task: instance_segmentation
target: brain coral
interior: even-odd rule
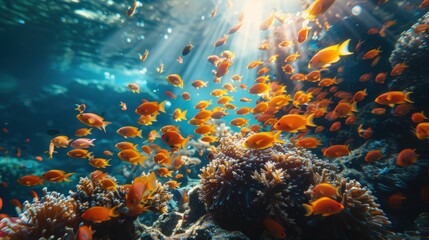
[[[375,202],[375,197],[365,188],[355,181],[348,181],[340,176],[335,165],[329,162],[321,160],[307,150],[295,147],[291,144],[280,145],[276,144],[270,148],[260,150],[246,149],[241,145],[245,139],[239,133],[221,139],[218,147],[212,150],[209,156],[210,163],[202,169],[200,176],[202,185],[201,198],[205,204],[206,208],[209,213],[221,227],[231,230],[240,230],[252,238],[260,236],[264,229],[261,223],[264,218],[269,217],[274,219],[285,227],[288,239],[319,239],[326,229],[334,230],[335,235],[332,239],[387,239],[390,233],[386,228],[390,223],[383,213]],[[345,208],[343,212],[329,217],[314,216],[308,217],[303,216],[305,212],[301,204],[311,201],[311,188],[320,182],[328,182],[338,187],[340,195],[336,200],[342,203]]]

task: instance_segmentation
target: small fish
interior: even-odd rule
[[[307,15],[308,13],[308,17],[306,18],[313,19],[319,15],[324,14],[332,5],[335,1],[336,0],[315,0],[306,10]]]
[[[228,38],[228,35],[224,35],[224,36],[220,38],[214,43],[214,47],[217,47],[221,46],[225,44]]]
[[[112,123],[110,122],[104,121],[104,118],[96,114],[92,113],[81,113],[76,116],[76,117],[80,122],[86,125],[91,127],[95,127],[101,130],[102,128],[105,133],[106,131],[105,127],[110,124]]]
[[[429,122],[420,122],[416,127],[415,133],[416,137],[420,140],[427,139],[429,139]]]
[[[378,56],[381,52],[380,47],[376,49],[372,49],[366,52],[362,57],[363,60],[372,59]]]
[[[160,74],[162,74],[164,70],[164,64],[162,63],[161,62],[158,68],[157,67],[157,72]]]
[[[94,231],[92,230],[91,226],[87,226],[83,225],[78,228],[78,229],[76,237],[76,240],[92,240],[93,238]]]
[[[170,180],[166,182],[165,185],[172,189],[175,189],[179,187],[180,185],[181,184],[174,180]]]
[[[328,197],[322,197],[314,201],[309,204],[303,204],[303,206],[306,210],[306,212],[305,216],[315,215],[320,214],[325,217],[340,213],[340,212],[344,210],[344,206],[340,203]]]
[[[134,1],[130,8],[126,11],[126,15],[129,17],[133,16],[135,13],[137,6],[137,1],[135,0]]]
[[[406,198],[402,193],[395,193],[390,196],[388,200],[388,204],[390,208],[400,208],[402,204],[403,201],[407,199]]]
[[[423,122],[423,121],[428,119],[429,118],[425,116],[423,112],[416,112],[411,115],[411,120],[415,123],[419,123]]]
[[[92,156],[92,152],[88,152],[88,150],[84,149],[77,148],[72,150],[68,152],[67,151],[67,156],[71,157],[72,158],[90,158]]]
[[[415,154],[415,149],[413,149],[407,148],[407,149],[400,150],[402,151],[398,154],[396,161],[397,166],[406,167],[413,165],[417,160],[419,156],[416,152]]]
[[[243,143],[243,147],[251,149],[263,149],[268,148],[274,146],[275,143],[283,144],[287,143],[281,139],[281,131],[277,131],[276,133],[270,132],[262,132],[256,133],[247,138]]]
[[[141,128],[140,131],[137,127],[131,126],[126,126],[119,128],[116,132],[120,135],[124,137],[124,138],[128,138],[129,137],[133,138],[137,137],[142,138],[142,132]]]
[[[119,214],[115,212],[116,208],[117,207],[109,208],[108,208],[100,206],[95,206],[88,209],[84,212],[82,213],[81,217],[86,220],[91,221],[95,223],[99,223],[110,220],[113,217],[117,217],[120,215]]]
[[[183,111],[179,108],[178,108],[173,112],[172,117],[174,121],[179,122],[177,121],[187,120],[186,115],[187,114],[187,110]]]
[[[180,56],[177,57],[177,61],[179,64],[183,64],[183,58]]]
[[[336,187],[329,183],[320,183],[313,187],[312,191],[311,193],[313,197],[318,198],[325,197],[334,198],[338,196],[339,197],[340,195],[338,191],[339,191],[339,187]]]
[[[90,165],[96,168],[106,168],[108,166],[112,166],[109,164],[110,158],[109,160],[102,158],[93,158],[93,157],[89,159],[88,162]]]
[[[286,238],[286,231],[284,227],[278,222],[269,217],[268,217],[263,220],[263,224],[271,236],[277,239],[282,239]]]
[[[348,47],[350,40],[351,39],[348,39],[341,44],[333,45],[325,48],[321,50],[314,55],[309,62],[308,67],[309,68],[324,68],[328,67],[333,63],[335,63],[339,61],[341,56],[345,56],[353,54],[352,52],[348,51]]]
[[[168,168],[162,167],[164,168],[159,168],[158,170],[158,174],[162,177],[172,177],[173,170],[168,170]]]
[[[140,93],[140,89],[139,85],[138,85],[135,83],[130,83],[129,82],[128,87],[133,93],[135,93],[139,94]]]
[[[75,104],[76,106],[75,110],[79,111],[79,113],[83,113],[85,111],[86,107],[86,105],[84,104]]]
[[[189,44],[184,47],[182,51],[182,56],[185,56],[189,54],[194,47],[190,42]]]
[[[119,106],[120,106],[122,111],[126,111],[127,110],[127,106],[126,103],[125,103],[121,101]]]
[[[350,153],[350,151],[347,145],[331,145],[330,147],[322,149],[323,155],[327,157],[334,158],[336,158],[349,155]]]
[[[145,49],[144,53],[140,56],[140,60],[144,62],[144,60],[145,62],[149,54],[149,50],[147,49]]]
[[[112,191],[116,190],[117,186],[117,184],[115,180],[110,178],[103,178],[102,180],[101,178],[100,184],[103,189],[107,191]]]
[[[50,170],[46,172],[42,175],[41,179],[52,182],[60,182],[64,181],[68,182],[72,181],[68,178],[74,174],[75,173],[67,173],[61,170],[57,170],[53,169],[55,170]]]
[[[389,105],[387,106],[392,107],[396,104],[402,104],[407,102],[410,103],[414,103],[410,98],[410,94],[411,96],[412,92],[392,91],[388,92],[386,92],[378,96],[375,100],[376,103],[384,105]]]
[[[176,87],[182,88],[183,90],[183,86],[184,84],[182,78],[181,79],[180,75],[176,74],[171,74],[167,76],[166,79],[169,83]]]
[[[366,155],[364,159],[365,162],[372,163],[370,162],[381,160],[379,159],[383,158],[382,152],[379,150],[373,150],[369,151]]]
[[[303,116],[298,114],[288,114],[283,116],[275,123],[274,128],[277,130],[289,132],[294,133],[307,128],[307,126],[316,126],[313,122],[314,113],[307,116]]]
[[[76,130],[74,134],[74,135],[78,137],[82,137],[92,134],[92,128],[80,128]]]
[[[26,186],[33,186],[42,185],[44,180],[39,177],[34,175],[27,175],[18,179],[18,183],[19,183]]]

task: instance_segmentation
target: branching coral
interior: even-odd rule
[[[375,202],[375,198],[366,188],[362,188],[358,182],[354,181],[346,182],[344,178],[337,176],[338,170],[334,164],[319,159],[306,150],[295,147],[291,144],[280,145],[276,144],[271,148],[259,150],[247,149],[242,146],[244,139],[240,134],[220,139],[220,145],[209,154],[210,163],[202,169],[200,176],[202,184],[200,197],[206,205],[207,210],[220,226],[232,230],[241,230],[251,237],[257,237],[263,231],[261,221],[267,216],[276,219],[286,228],[288,239],[300,239],[304,238],[313,239],[318,238],[320,233],[327,229],[334,229],[338,236],[348,236],[342,239],[388,239],[381,237],[391,233],[385,229],[389,222],[383,213]],[[328,217],[304,217],[304,211],[301,205],[312,199],[309,193],[314,186],[322,182],[330,182],[339,187],[342,198],[338,198],[346,208],[342,213]],[[355,232],[354,227],[359,230]]]
[[[47,192],[46,188],[43,189],[44,195],[42,198],[34,198],[34,203],[24,202],[24,210],[19,221],[14,223],[8,221],[2,231],[6,232],[11,239],[26,240],[44,238],[51,238],[56,239],[65,238],[69,233],[70,229],[76,228],[78,223],[78,219],[76,211],[77,207],[77,203],[73,198],[54,192]],[[7,221],[6,219],[1,221]]]

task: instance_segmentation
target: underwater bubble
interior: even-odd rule
[[[17,22],[21,24],[25,24],[26,22],[22,19],[18,19]]]
[[[168,35],[164,35],[164,39],[168,39]]]
[[[355,16],[357,16],[361,14],[362,10],[361,6],[357,5],[353,7],[351,11],[351,13]]]
[[[128,38],[125,40],[129,43],[131,43],[132,40],[129,38]]]
[[[169,108],[170,106],[171,108],[171,102],[170,101],[166,101],[165,103],[165,107]]]
[[[201,16],[201,20],[205,20],[205,16]]]
[[[172,33],[172,28],[168,28],[167,31],[168,33]]]

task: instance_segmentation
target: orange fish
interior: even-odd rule
[[[298,33],[298,40],[297,38],[298,43],[301,43],[307,40],[309,32],[309,30],[312,28],[306,27],[302,28]]]
[[[298,114],[288,114],[283,116],[275,123],[274,127],[276,130],[285,131],[293,133],[297,132],[301,130],[304,130],[309,126],[315,127],[316,126],[313,122],[314,113],[307,116],[303,116]]]
[[[172,117],[174,121],[179,122],[177,121],[187,120],[186,116],[187,110],[183,111],[179,108],[178,108],[173,112]]]
[[[27,175],[18,179],[18,183],[19,183],[26,186],[33,186],[42,185],[43,181],[44,180],[40,178],[37,176],[31,175]]]
[[[268,148],[274,146],[275,143],[283,144],[287,143],[281,139],[281,131],[279,131],[275,133],[271,132],[262,132],[256,133],[247,138],[243,143],[243,147],[251,149],[263,149]]]
[[[200,141],[208,143],[217,142],[218,140],[218,138],[213,136],[205,135],[206,136],[202,136],[200,139]]]
[[[373,150],[369,151],[366,155],[364,161],[365,159],[365,162],[371,163],[371,162],[380,160],[383,156],[381,151],[379,150]]]
[[[141,164],[139,165],[144,166],[144,161],[145,161],[149,158],[146,156],[141,155],[138,151],[137,151],[133,149],[126,149],[124,150],[123,150],[118,153],[118,157],[122,160],[126,162],[128,162],[134,165]]]
[[[72,181],[68,178],[74,174],[75,173],[67,173],[61,170],[49,170],[43,174],[41,178],[44,180],[46,180],[52,182],[60,182],[64,181],[68,182]]]
[[[166,90],[164,93],[166,96],[172,99],[176,99],[177,97],[173,92]]]
[[[191,99],[191,97],[190,93],[186,92],[183,92],[182,95],[181,95],[184,100],[187,101]]]
[[[423,112],[415,112],[417,113],[413,113],[411,116],[411,120],[415,123],[419,123],[423,122],[423,121],[428,119],[424,114]]]
[[[375,78],[375,82],[380,83],[384,83],[386,79],[387,75],[387,73],[383,72],[379,73],[378,73]]]
[[[106,131],[105,127],[110,124],[112,123],[110,122],[104,121],[104,118],[96,114],[92,113],[81,113],[76,116],[79,121],[84,124],[91,127],[95,127],[101,130],[102,129],[103,129],[105,133]]]
[[[363,60],[372,59],[378,56],[381,52],[380,47],[376,49],[372,49],[368,51],[364,54],[362,58]]]
[[[164,69],[164,64],[162,63],[161,62],[158,68],[157,67],[157,72],[160,74],[162,74]]]
[[[179,184],[178,182],[174,180],[170,180],[166,182],[165,185],[167,185],[169,188],[174,189],[175,189],[180,186],[180,182]]]
[[[249,123],[247,122],[250,120],[243,118],[236,118],[232,120],[231,119],[230,123],[232,126],[241,127]]]
[[[171,147],[181,147],[185,149],[187,144],[191,137],[191,136],[184,138],[182,136],[179,132],[174,131],[170,131],[165,133],[161,136],[162,141],[166,144]]]
[[[354,53],[348,51],[348,45],[350,41],[350,39],[348,39],[341,44],[333,45],[323,49],[318,52],[313,56],[308,65],[308,68],[324,68],[328,67],[333,63],[335,63],[339,61],[341,56],[344,56],[353,54]]]
[[[397,166],[406,167],[413,165],[417,160],[419,156],[419,155],[415,153],[415,149],[411,149],[407,148],[409,149],[403,149],[398,155],[396,161]]]
[[[75,104],[76,106],[75,110],[79,111],[79,113],[83,113],[85,111],[86,107],[86,105],[84,104]],[[4,127],[3,131],[5,129]]]
[[[372,76],[372,73],[366,73],[362,75],[361,75],[359,79],[360,82],[366,82],[370,80]]]
[[[140,60],[144,62],[144,60],[145,62],[149,54],[149,50],[147,49],[145,49],[144,53],[140,56]]]
[[[386,113],[386,109],[384,108],[375,108],[373,109],[372,109],[371,113],[373,114],[380,115],[384,115]]]
[[[99,168],[106,168],[108,166],[112,166],[109,163],[110,160],[109,160],[102,158],[90,158],[88,161],[89,164],[94,167]]]
[[[77,129],[74,134],[75,136],[80,137],[86,136],[93,133],[91,133],[92,129],[93,128],[79,128],[81,129]]]
[[[99,206],[95,206],[86,210],[86,211],[80,216],[86,220],[91,221],[95,223],[99,223],[110,220],[112,216],[113,217],[117,217],[120,215],[119,214],[115,212],[116,208],[117,207],[109,208]]]
[[[303,206],[306,210],[306,212],[305,216],[309,216],[313,214],[315,215],[320,214],[325,217],[340,213],[344,208],[344,206],[340,203],[328,197],[322,197],[318,199],[312,202],[311,201],[309,206],[309,204],[303,204]]]
[[[205,81],[205,82],[201,80],[195,80],[191,85],[197,89],[204,87],[207,87],[208,81]]]
[[[335,1],[336,0],[317,0],[311,4],[306,10],[307,14],[308,14],[308,18],[312,19],[326,12],[332,5]]]
[[[339,131],[341,128],[341,123],[342,122],[338,121],[336,122],[335,122],[331,125],[329,130],[332,132]]]
[[[353,101],[355,102],[359,102],[363,100],[367,94],[366,89],[362,90],[361,90],[355,93],[355,95],[353,97]]]
[[[425,139],[429,139],[429,122],[420,122],[416,127],[415,133],[417,138],[421,140]]]
[[[68,152],[67,151],[67,156],[71,157],[72,158],[90,158],[92,156],[92,152],[87,151],[89,150],[77,148],[72,150]]]
[[[166,79],[169,83],[176,87],[182,88],[183,90],[183,86],[184,84],[182,78],[181,79],[180,75],[176,74],[171,74],[167,76]]]
[[[60,135],[62,136],[57,136],[51,139],[50,142],[51,143],[53,143],[55,147],[60,148],[66,148],[72,140],[67,137],[68,136]]]
[[[120,142],[116,144],[115,147],[120,150],[124,150],[129,149],[137,150],[137,145],[139,144],[134,144],[130,142]]]
[[[225,44],[228,38],[228,35],[224,35],[224,36],[220,38],[214,43],[214,47],[217,47],[221,46]]]
[[[350,155],[350,151],[347,145],[333,145],[329,147],[322,149],[323,155],[327,157],[334,158]]]
[[[236,24],[229,29],[228,34],[232,34],[239,30],[241,27],[243,23],[241,22],[240,22]]]
[[[408,68],[408,66],[404,63],[399,63],[395,65],[392,69],[390,73],[391,76],[397,76],[401,75],[406,68]]]
[[[134,0],[133,3],[130,8],[126,11],[126,15],[129,17],[133,16],[137,7],[137,2],[138,1]]]
[[[392,91],[381,94],[375,100],[376,103],[384,105],[388,105],[388,106],[392,107],[396,104],[402,104],[407,102],[409,103],[413,103],[413,102],[409,97],[412,92]]]
[[[135,93],[139,94],[140,93],[140,89],[139,85],[138,85],[135,83],[130,83],[129,82],[128,87],[133,93]]]
[[[217,78],[220,78],[223,77],[227,72],[228,74],[229,68],[232,64],[231,60],[227,59],[223,61],[217,66],[217,70],[213,72]]]
[[[263,224],[268,231],[271,236],[277,239],[282,239],[286,238],[285,228],[280,224],[276,221],[271,218],[268,217],[263,220]]]
[[[345,102],[340,102],[335,108],[333,111],[337,117],[344,118],[353,114],[353,112],[357,112],[358,111],[356,107],[356,102],[353,102],[352,104]]]
[[[312,137],[308,137],[304,138],[300,138],[296,141],[294,142],[295,146],[307,148],[316,148],[320,145],[322,145],[320,140],[318,138]]]
[[[281,67],[283,72],[287,74],[292,74],[294,72],[294,68],[289,64],[287,64]]]
[[[311,193],[313,197],[318,198],[325,197],[334,198],[341,195],[338,193],[339,187],[336,187],[329,183],[320,183],[313,187],[312,191]]]
[[[261,59],[253,61],[247,65],[247,69],[251,69],[255,68],[264,63]]]
[[[410,112],[415,107],[411,104],[409,103],[406,103],[398,105],[394,108],[392,115],[395,116],[404,116]]]
[[[148,206],[144,205],[145,200],[151,197],[152,193],[157,189],[156,177],[154,172],[152,172],[148,175],[145,175],[135,178],[127,194],[125,203],[129,210],[128,214],[133,216],[139,214],[144,211],[149,211]]]
[[[101,178],[100,184],[103,189],[107,191],[112,191],[116,190],[117,186],[117,184],[115,180],[110,178],[103,178],[102,180]]]
[[[399,208],[402,204],[402,203],[406,198],[403,194],[399,193],[395,193],[390,196],[388,200],[388,204],[390,208]]]
[[[158,170],[158,174],[162,177],[172,177],[173,170],[168,170],[168,168],[162,167],[164,168],[159,168]]]
[[[166,113],[165,112],[164,106],[166,102],[166,100],[165,100],[160,103],[156,102],[145,102],[140,105],[136,108],[135,112],[140,115],[146,115],[157,114],[160,112]]]
[[[83,225],[81,226],[80,226],[77,232],[76,239],[77,240],[92,240],[93,238],[94,231],[92,230],[91,226],[87,226]]]

